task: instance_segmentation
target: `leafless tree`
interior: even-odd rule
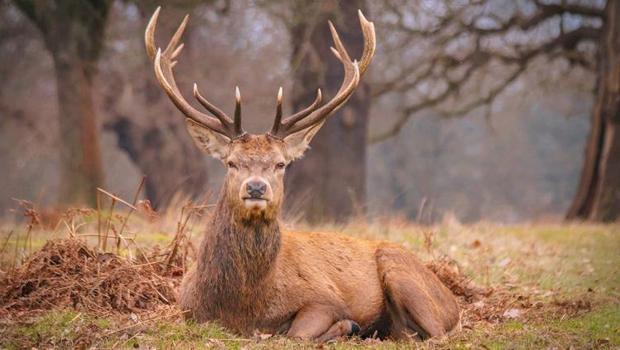
[[[618,66],[620,5],[614,1],[558,1],[526,0],[512,1],[498,0],[444,1],[432,2],[387,0],[376,4],[376,11],[382,13],[384,41],[383,52],[389,52],[391,61],[383,67],[381,77],[376,76],[373,93],[376,98],[396,94],[405,101],[392,125],[382,132],[370,135],[370,142],[380,142],[398,133],[412,116],[421,111],[431,109],[439,111],[445,116],[463,116],[473,112],[491,116],[493,104],[500,95],[510,87],[538,60],[545,60],[551,69],[560,62],[570,69],[583,69],[591,71],[598,77],[595,89],[596,101],[592,113],[592,128],[586,151],[580,184],[567,217],[600,220],[615,220],[620,214],[620,142],[614,132],[619,116],[617,101],[620,96],[617,88],[620,77]]]

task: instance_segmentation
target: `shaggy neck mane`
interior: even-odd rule
[[[220,303],[225,304],[229,301],[244,299],[260,291],[260,286],[270,277],[270,273],[280,248],[280,231],[277,219],[242,217],[239,210],[234,208],[231,201],[227,198],[227,192],[225,187],[221,193],[200,249],[198,264],[198,270],[203,280],[201,284],[212,298],[220,299]]]

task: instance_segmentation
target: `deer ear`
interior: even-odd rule
[[[192,137],[196,145],[210,155],[218,159],[223,160],[229,155],[230,149],[230,139],[201,125],[192,120],[187,117],[186,122],[187,130]]]
[[[311,127],[294,133],[284,138],[284,142],[286,146],[287,160],[290,161],[301,158],[305,152],[309,147],[311,141],[315,135],[320,129],[323,124],[323,121]]]

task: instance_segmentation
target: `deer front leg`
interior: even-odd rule
[[[326,341],[344,335],[349,335],[353,331],[358,331],[359,327],[355,322],[348,320],[342,320],[342,316],[340,312],[335,311],[333,307],[321,306],[309,306],[301,309],[295,317],[286,336],[304,339],[316,339],[322,341]]]

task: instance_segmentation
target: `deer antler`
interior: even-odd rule
[[[277,104],[277,112],[273,127],[269,134],[282,139],[291,134],[311,127],[324,122],[326,118],[333,113],[344,104],[353,93],[359,84],[360,77],[364,74],[374,55],[376,46],[374,24],[366,19],[361,11],[357,11],[364,38],[364,48],[360,62],[352,61],[345,48],[333,24],[329,22],[330,29],[335,48],[333,46],[331,49],[335,56],[342,62],[345,74],[343,81],[338,92],[331,100],[321,107],[316,109],[321,100],[321,91],[317,89],[317,96],[314,102],[307,108],[293,115],[282,120],[282,92],[281,87],[278,93]]]
[[[182,95],[175,81],[173,72],[173,68],[177,63],[176,59],[182,50],[184,45],[183,43],[179,43],[188,21],[189,16],[187,14],[163,52],[155,46],[155,31],[157,22],[161,7],[158,7],[152,16],[146,29],[145,36],[145,42],[147,54],[154,62],[154,68],[156,77],[159,83],[176,107],[188,118],[198,123],[203,126],[227,137],[232,140],[245,134],[241,126],[241,96],[237,86],[235,90],[236,103],[234,117],[234,121],[221,110],[212,104],[202,96],[199,92],[196,84],[194,82],[193,92],[194,96],[202,106],[215,116],[216,118],[210,116],[195,109]]]

